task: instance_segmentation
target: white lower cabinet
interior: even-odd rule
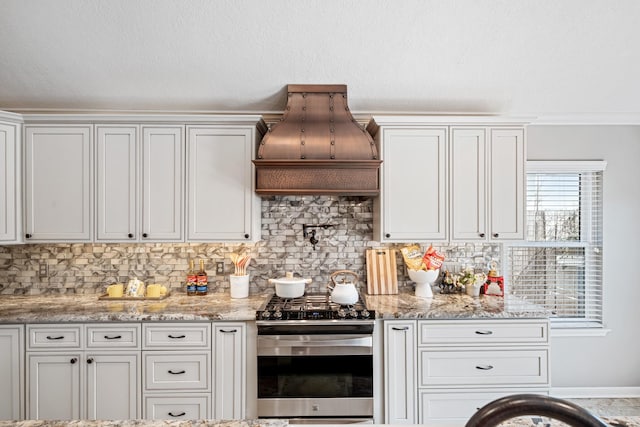
[[[211,418],[211,322],[200,323],[155,323],[143,324],[143,381],[144,419],[200,419]]]
[[[463,425],[476,410],[499,397],[520,393],[549,394],[549,356],[548,321],[543,319],[497,319],[480,321],[466,320],[397,320],[385,321],[385,419],[387,423],[402,424]]]
[[[23,398],[24,392],[24,325],[0,325],[0,420],[18,420],[24,418],[24,402]]]
[[[132,419],[139,418],[141,405],[140,396],[140,360],[139,343],[140,327],[136,324],[119,324],[115,329],[98,325],[49,325],[27,325],[27,419]],[[111,333],[115,330],[127,331],[127,335],[136,337],[134,343],[126,344],[132,349],[118,350],[122,336]],[[103,331],[104,342],[100,344],[92,343],[88,349],[85,331]]]
[[[246,349],[246,325],[242,323],[226,323],[218,322],[213,324],[214,359],[213,380],[214,388],[213,397],[214,419],[244,419],[246,412],[246,368],[247,364]]]
[[[415,424],[416,410],[416,346],[417,342],[416,335],[416,321],[386,321],[384,325],[385,407],[385,424]]]

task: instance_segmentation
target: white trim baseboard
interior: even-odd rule
[[[550,392],[551,396],[562,398],[636,398],[640,397],[640,387],[551,387]]]

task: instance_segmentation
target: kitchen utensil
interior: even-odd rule
[[[235,267],[235,276],[243,276],[247,274],[246,269],[249,264],[251,259],[251,255],[241,255],[233,253],[229,255]]]
[[[296,298],[302,296],[304,293],[306,284],[311,283],[312,279],[306,279],[297,277],[293,277],[293,273],[287,271],[285,277],[276,279],[269,279],[269,283],[275,284],[276,295],[283,298]]]
[[[371,249],[366,251],[367,279],[367,293],[372,295],[381,294],[398,294],[396,259],[396,251],[392,249],[383,248],[385,249]]]
[[[355,272],[348,270],[340,270],[331,274],[330,278],[333,283],[333,286],[329,285],[328,287],[331,291],[331,298],[332,302],[343,305],[350,305],[355,303],[359,300],[359,295],[355,285],[358,280],[358,276]],[[342,282],[339,284],[336,278],[342,276]],[[353,276],[352,281],[347,281],[347,276]]]

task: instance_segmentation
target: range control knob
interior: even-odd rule
[[[338,317],[341,318],[345,318],[347,313],[346,312],[343,308],[340,308],[337,312]]]
[[[261,317],[264,319],[268,319],[270,316],[271,315],[269,311],[264,311],[261,313]]]
[[[281,319],[282,317],[282,312],[280,310],[276,310],[273,314],[273,317],[277,319]]]
[[[357,318],[358,317],[358,313],[353,307],[349,312],[350,317],[355,318]]]
[[[361,317],[367,319],[365,318],[369,318],[370,314],[368,311],[369,310],[363,309],[361,312]]]

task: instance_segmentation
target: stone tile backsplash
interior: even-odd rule
[[[262,199],[262,240],[254,244],[204,243],[76,244],[39,244],[0,246],[0,294],[44,294],[51,293],[74,294],[89,294],[102,293],[107,285],[137,277],[149,283],[163,283],[175,291],[182,291],[189,259],[204,259],[209,278],[210,292],[222,292],[229,288],[229,274],[233,274],[233,265],[229,256],[233,252],[248,252],[252,257],[248,271],[251,277],[251,292],[257,292],[269,287],[268,279],[283,276],[286,271],[292,271],[301,276],[312,278],[311,290],[324,289],[332,272],[343,269],[352,270],[359,275],[361,284],[366,285],[365,249],[387,246],[399,248],[404,245],[383,245],[373,240],[373,203],[371,198],[320,196],[280,196]],[[500,260],[502,248],[500,244],[469,244],[444,246],[433,244],[446,255],[446,261],[483,269],[491,259]],[[317,229],[317,243],[315,251],[307,238],[303,238],[302,224],[313,225],[331,224],[331,227]],[[399,250],[397,256],[399,286],[411,286]],[[224,262],[225,271],[223,275],[215,275],[215,266],[218,261]],[[40,275],[40,266],[47,265],[47,275]]]

